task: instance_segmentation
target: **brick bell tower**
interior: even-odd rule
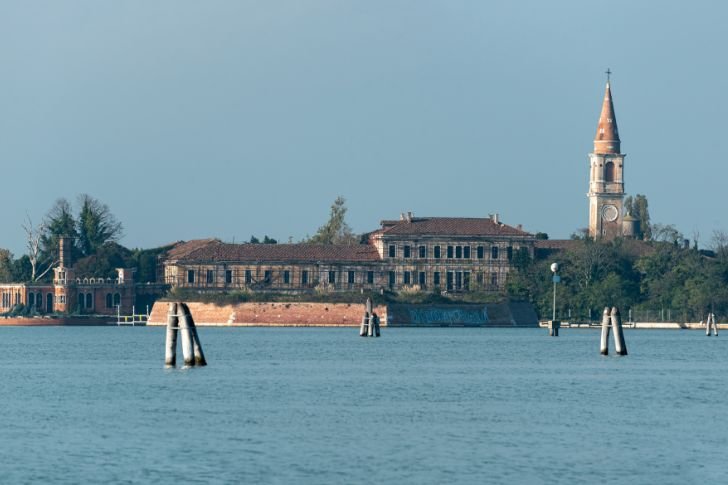
[[[620,152],[620,141],[612,98],[610,83],[610,76],[611,72],[607,69],[607,83],[602,108],[594,141],[594,151],[589,154],[590,166],[590,180],[588,196],[589,200],[589,235],[593,238],[603,238],[609,240],[622,236],[624,187],[623,166],[625,155]]]

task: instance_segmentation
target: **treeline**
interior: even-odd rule
[[[714,235],[711,250],[697,250],[697,243],[690,246],[673,227],[654,225],[651,230],[662,237],[659,241],[634,241],[620,238],[611,242],[595,241],[586,237],[575,238],[566,250],[539,260],[520,260],[508,279],[507,296],[516,299],[526,299],[534,303],[541,318],[549,318],[552,313],[553,288],[551,263],[559,262],[561,282],[557,284],[557,318],[577,320],[599,319],[604,306],[618,306],[627,317],[630,309],[635,319],[670,319],[674,321],[697,321],[705,318],[707,312],[712,311],[719,315],[728,315],[728,236],[719,232]]]
[[[52,278],[52,270],[59,262],[59,241],[61,237],[71,238],[71,254],[64,257],[72,259],[77,276],[112,278],[116,276],[116,268],[129,267],[137,267],[137,281],[156,281],[157,256],[167,248],[141,249],[129,249],[117,243],[123,234],[123,225],[117,219],[106,204],[87,194],[81,194],[77,199],[75,207],[65,198],[58,199],[37,226],[29,216],[22,227],[26,237],[26,253],[16,259],[8,249],[0,249],[0,283],[17,282],[49,282]]]
[[[62,236],[73,240],[70,256],[78,277],[116,277],[116,267],[137,267],[136,280],[142,282],[156,282],[158,256],[169,248],[165,247],[149,249],[129,249],[117,243],[123,234],[123,227],[106,204],[87,194],[81,194],[77,199],[75,206],[65,198],[58,199],[36,226],[30,216],[22,227],[26,237],[26,253],[16,258],[9,250],[0,248],[0,283],[21,282],[49,282],[52,278],[52,269],[59,263],[59,241]],[[356,244],[360,242],[360,236],[355,235],[345,220],[347,210],[344,197],[338,196],[332,204],[327,222],[321,226],[313,236],[304,238],[301,242],[321,244]],[[254,244],[278,244],[277,240],[267,235],[260,239],[253,235],[247,243]]]

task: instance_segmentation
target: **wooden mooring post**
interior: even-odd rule
[[[363,337],[380,337],[380,323],[378,315],[373,311],[371,298],[367,298],[365,306],[365,312],[362,318],[359,335]]]
[[[610,327],[610,315],[611,311],[609,307],[605,307],[603,313],[603,317],[602,319],[601,330],[600,351],[601,355],[608,355],[608,342]]]
[[[207,365],[196,328],[195,323],[188,306],[184,303],[170,303],[168,313],[165,359],[165,365],[171,367],[176,366],[176,356],[177,338],[178,330],[181,334],[181,343],[184,362],[184,366],[203,366]]]
[[[621,317],[618,307],[605,307],[603,314],[600,345],[600,353],[603,355],[608,355],[608,342],[610,330],[613,331],[615,348],[615,352],[617,355],[624,356],[628,354],[623,332]]]
[[[165,365],[173,368],[176,364],[176,353],[178,329],[177,303],[169,303],[168,308],[165,354]]]
[[[706,336],[711,336],[711,329],[712,331],[714,336],[718,337],[718,329],[717,324],[715,320],[715,316],[713,312],[709,313],[706,322]]]
[[[549,337],[550,336],[555,337],[559,336],[560,322],[559,320],[552,320],[548,322]]]

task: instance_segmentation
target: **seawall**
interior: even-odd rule
[[[335,327],[359,327],[364,311],[364,306],[360,304],[334,303],[303,303],[299,302],[285,303],[270,303],[260,302],[252,303],[222,304],[192,302],[187,303],[196,324],[204,326],[296,326],[316,327],[320,326]],[[166,325],[168,306],[168,302],[156,302],[153,307],[149,318],[148,325]],[[382,325],[386,325],[386,306],[377,306],[372,310],[380,316]]]
[[[0,326],[103,326],[116,323],[116,316],[50,316],[46,317],[0,317]]]
[[[208,326],[296,326],[359,327],[364,311],[364,305],[360,303],[273,303],[269,302],[222,304],[192,302],[188,305],[197,325]],[[538,321],[533,307],[527,303],[503,303],[501,304],[458,304],[436,305],[394,304],[376,306],[373,311],[379,315],[382,326],[419,327],[538,327]],[[168,302],[157,302],[154,306],[147,325],[167,325]]]
[[[682,330],[700,330],[705,331],[705,323],[701,322],[690,322],[686,323],[676,322],[623,322],[623,328],[628,329],[659,329]],[[581,323],[577,323],[561,322],[561,328],[584,328],[601,329],[601,324],[594,322],[593,324]],[[728,324],[720,323],[717,326],[719,330],[728,330]],[[542,328],[546,328],[548,324],[547,320],[538,323]]]

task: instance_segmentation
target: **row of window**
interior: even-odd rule
[[[446,277],[445,286],[447,290],[470,290],[471,271],[447,271],[445,273]],[[429,284],[426,272],[406,271],[402,273],[401,283],[404,285],[418,285],[425,289]],[[442,286],[441,276],[441,272],[437,271],[432,273],[432,286],[437,287]],[[397,282],[397,273],[391,270],[388,276],[390,288],[396,286]],[[494,286],[498,286],[498,273],[493,271],[490,275],[490,285]],[[476,275],[476,280],[479,285],[485,284],[485,273],[479,271]]]
[[[449,245],[445,247],[446,259],[471,259],[471,246],[467,245]],[[401,257],[406,258],[413,258],[413,246],[407,245],[401,246]],[[418,258],[423,259],[428,258],[428,246],[424,245],[419,245],[417,251]],[[433,259],[442,259],[442,246],[436,244],[433,248]],[[475,251],[477,259],[485,259],[485,246],[476,246]],[[490,259],[499,259],[499,246],[493,245],[490,249]],[[397,246],[391,243],[388,247],[388,257],[393,258],[397,257]],[[506,256],[509,261],[513,256],[513,248],[509,245],[506,249]]]
[[[1,307],[6,308],[20,304],[20,292],[14,293],[3,293],[1,299]],[[93,293],[79,293],[77,300],[79,309],[92,309],[94,305]],[[43,307],[44,302],[42,293],[28,292],[26,306],[41,308]],[[53,311],[53,302],[66,303],[66,299],[65,295],[60,295],[56,297],[51,293],[47,293],[45,304],[47,312]],[[121,295],[118,293],[107,293],[105,298],[106,308],[113,308],[121,304]]]
[[[78,293],[78,306],[80,310],[87,309],[93,309],[94,305],[94,299],[92,293]],[[108,309],[116,307],[121,304],[121,297],[120,293],[107,293],[105,296],[105,307]]]
[[[21,302],[21,296],[19,292],[13,293],[2,293],[1,307],[8,308],[14,305],[19,305]],[[43,309],[43,294],[40,292],[35,293],[30,291],[27,295],[27,304],[30,308],[35,307],[39,309]],[[46,312],[52,312],[55,298],[53,293],[47,293],[46,298]],[[65,302],[65,296],[62,295],[58,297],[59,302]]]
[[[470,271],[446,271],[448,289],[469,289]],[[401,285],[412,285],[417,284],[425,288],[429,283],[427,279],[427,272],[421,271],[402,271]],[[262,280],[254,280],[252,270],[244,270],[244,281],[246,285],[258,284],[269,285],[274,282],[272,270],[265,270]],[[291,270],[284,270],[277,275],[282,284],[291,284]],[[350,270],[344,273],[345,282],[352,285],[356,283],[356,271]],[[306,285],[310,283],[309,270],[301,270],[299,278],[300,285]],[[332,284],[341,283],[337,280],[339,271],[328,271],[326,283]],[[391,288],[397,285],[397,271],[388,271],[388,283]],[[432,275],[432,285],[436,287],[441,286],[441,271],[434,271]],[[365,271],[365,283],[371,285],[375,283],[375,271]],[[205,270],[206,283],[215,284],[215,270]],[[187,283],[194,284],[197,276],[197,270],[187,270]],[[225,270],[225,284],[233,284],[233,270]],[[490,275],[490,285],[496,286],[498,282],[498,273],[493,271]],[[485,273],[479,271],[476,275],[477,282],[481,285],[485,283]]]
[[[7,308],[13,306],[13,296],[15,300],[15,304],[20,304],[20,293],[18,292],[14,293],[10,293],[4,292],[2,295],[1,303],[3,308]]]
[[[254,278],[252,270],[244,270],[243,280],[246,285],[259,284],[263,284],[268,285],[273,283],[274,277],[272,270],[265,270],[262,279]],[[299,274],[299,281],[301,285],[307,285],[311,282],[309,270],[302,270]],[[283,284],[291,284],[291,270],[284,270],[277,276]],[[215,284],[215,270],[205,270],[205,282],[208,284]],[[187,270],[187,284],[194,284],[197,280],[197,272],[194,270]],[[234,279],[233,270],[225,270],[225,284],[232,284]],[[337,271],[329,271],[327,282],[333,284],[337,283]],[[366,271],[366,283],[370,284],[374,284],[374,271]],[[347,271],[347,282],[351,284],[355,284],[355,271]]]

